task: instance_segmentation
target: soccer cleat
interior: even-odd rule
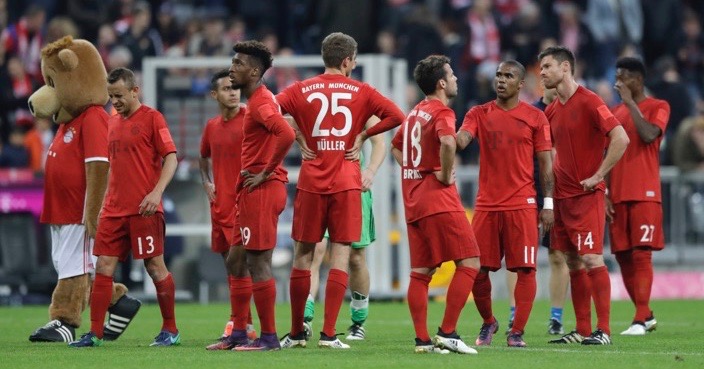
[[[229,336],[222,338],[217,342],[206,347],[206,350],[231,350],[237,346],[245,345],[251,342],[248,338],[247,332],[243,330],[233,330]]]
[[[568,333],[557,339],[552,340],[548,341],[548,343],[555,344],[566,344],[581,343],[584,339],[585,338],[581,335],[575,330]]]
[[[180,345],[180,333],[172,333],[163,329],[155,338],[153,342],[149,345],[154,347],[159,346],[173,346]]]
[[[228,321],[225,326],[221,338],[222,339],[226,338],[230,336],[234,327],[234,322],[232,321]]]
[[[480,331],[475,343],[478,346],[487,346],[491,344],[493,336],[499,329],[499,322],[495,319],[493,323],[483,323],[480,329]]]
[[[629,328],[625,330],[620,333],[621,335],[634,336],[642,336],[646,334],[646,328],[644,323],[640,322],[633,322],[633,323]]]
[[[103,339],[107,341],[112,341],[117,340],[126,329],[138,312],[141,306],[141,301],[126,295],[124,295],[112,306],[108,310],[108,320],[104,327],[104,334]]]
[[[651,332],[656,330],[657,328],[657,322],[654,316],[651,311],[651,316],[645,320],[645,327],[647,332]]]
[[[547,333],[551,335],[563,335],[564,331],[562,323],[556,319],[552,318],[551,318],[548,323],[548,329]]]
[[[526,347],[526,343],[524,341],[522,337],[522,334],[518,333],[512,333],[508,335],[507,340],[507,345],[510,347]]]
[[[365,338],[365,330],[363,326],[358,324],[354,324],[350,326],[348,330],[348,334],[346,338],[348,340],[364,340]]]
[[[438,329],[438,334],[433,338],[434,342],[437,347],[461,354],[477,354],[476,350],[468,346],[462,341],[460,337],[456,332],[457,331],[447,334]]]
[[[231,350],[235,351],[273,351],[280,350],[281,346],[279,341],[275,333],[262,333],[260,338],[256,339],[252,342],[245,345],[237,346]]]
[[[256,330],[252,324],[247,324],[246,328],[246,332],[247,338],[251,341],[253,341],[258,338]]]
[[[305,339],[309,341],[313,334],[313,332],[312,321],[308,322],[304,322],[303,324],[305,336]]]
[[[581,343],[583,345],[611,345],[611,340],[608,334],[597,328],[590,336],[585,338]]]
[[[422,354],[430,353],[441,354],[449,354],[450,352],[449,350],[440,348],[435,346],[431,341],[423,341],[416,337],[415,341],[416,343],[414,352]]]
[[[288,332],[280,341],[280,345],[282,349],[293,348],[299,347],[300,348],[305,348],[307,344],[306,340],[306,336],[305,332],[300,332],[299,334],[291,336]]]
[[[71,326],[60,320],[52,320],[42,327],[41,327],[36,330],[28,337],[31,342],[71,342],[75,340],[75,327]]]
[[[79,340],[71,342],[67,346],[77,348],[90,347],[100,347],[103,343],[103,339],[98,338],[92,331],[87,333],[83,334]]]
[[[322,348],[343,349],[350,349],[349,345],[342,342],[335,336],[328,336],[321,332],[320,333],[320,339],[318,343],[318,347]]]
[[[310,322],[314,319],[315,307],[315,302],[309,298],[306,302],[304,313],[304,321],[306,322]]]

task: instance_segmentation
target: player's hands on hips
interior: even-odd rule
[[[309,160],[312,160],[316,158],[316,152],[310,149],[305,142],[304,140],[303,143],[299,142],[299,146],[301,151],[303,161]]]
[[[215,201],[215,197],[216,191],[215,186],[213,183],[209,182],[204,182],[203,185],[208,199],[211,203]]]
[[[580,183],[583,187],[584,191],[595,191],[598,184],[604,180],[603,176],[598,175],[600,174],[596,174],[591,177],[581,181]]]
[[[157,191],[152,191],[144,198],[139,207],[139,214],[143,216],[151,216],[156,212],[161,201],[162,193]]]
[[[609,223],[613,223],[614,221],[615,210],[609,196],[605,196],[605,210],[606,218]]]
[[[367,138],[365,133],[363,132],[356,136],[354,144],[352,148],[346,150],[345,157],[346,160],[359,160],[361,150],[365,139]]]
[[[434,174],[438,181],[439,181],[447,186],[449,186],[455,183],[456,178],[454,168],[449,175],[450,176],[446,175],[441,171],[435,171]]]
[[[271,173],[268,173],[264,171],[256,174],[251,173],[247,170],[243,170],[240,174],[245,179],[243,184],[245,188],[248,188],[248,191],[251,192],[255,189],[254,188],[262,183],[269,177]]]
[[[362,191],[364,192],[369,191],[373,183],[373,179],[375,175],[375,174],[371,169],[367,168],[362,171]]]
[[[541,225],[542,225],[543,233],[548,233],[552,228],[554,224],[554,211],[551,209],[542,209],[540,212],[539,216]],[[541,240],[542,242],[542,237]]]
[[[625,104],[629,104],[634,103],[633,97],[631,91],[627,86],[620,82],[616,82],[614,86],[614,87],[620,96],[622,100]]]

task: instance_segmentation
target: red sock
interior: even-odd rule
[[[245,330],[248,323],[251,324],[251,314],[250,303],[253,292],[252,277],[231,277],[232,281],[230,293],[234,317],[233,322],[233,330]]]
[[[447,295],[445,312],[441,327],[442,332],[447,333],[453,333],[456,329],[457,321],[471,291],[479,270],[467,267],[458,266],[448,288]]]
[[[290,334],[293,335],[297,334],[303,331],[304,316],[307,297],[310,291],[311,279],[311,274],[310,270],[306,270],[298,269],[294,267],[291,272],[289,290],[290,288],[290,298],[291,304],[292,322]]]
[[[491,297],[491,293],[492,287],[488,272],[479,272],[475,280],[472,291],[477,309],[483,319],[484,324],[488,324],[492,323],[496,320],[493,315]]]
[[[611,288],[608,270],[606,266],[594,268],[587,273],[591,282],[591,290],[597,316],[597,328],[610,335],[610,326],[609,322],[610,316],[610,310]]]
[[[524,270],[517,270],[517,282],[514,294],[516,305],[515,314],[512,328],[512,332],[522,334],[531,312],[537,289],[536,278],[536,271],[533,269]]]
[[[644,322],[651,314],[649,303],[653,280],[652,251],[648,249],[637,249],[639,248],[633,250],[633,262],[635,267],[634,286],[634,296],[636,308],[635,321]]]
[[[230,297],[231,311],[230,321],[234,322],[235,320],[235,291],[234,287],[235,283],[234,277],[228,273],[229,299]]]
[[[428,290],[428,286],[431,280],[431,276],[415,272],[410,272],[410,281],[407,294],[408,304],[417,338],[425,342],[430,341],[427,325]]]
[[[96,334],[97,337],[102,339],[103,335],[103,328],[107,311],[112,297],[113,277],[97,273],[96,274],[92,289],[90,303],[91,331]]]
[[[254,282],[252,290],[257,313],[259,317],[261,329],[261,334],[276,334],[275,316],[276,286],[274,278],[269,279],[261,282]]]
[[[591,299],[592,289],[589,277],[585,268],[576,270],[570,271],[570,286],[573,305],[575,313],[576,323],[576,329],[579,334],[583,336],[589,336],[591,333]]]
[[[343,300],[346,292],[348,280],[348,274],[342,270],[336,269],[330,269],[328,276],[325,293],[324,320],[323,333],[328,336],[334,336],[336,332],[335,329],[336,323]],[[302,319],[304,309],[301,309],[301,317]],[[309,293],[309,289],[305,291]],[[307,298],[307,293],[304,297]]]
[[[620,267],[622,277],[624,285],[632,302],[635,303],[634,290],[635,273],[635,269],[632,250],[627,251],[619,252],[615,254],[616,259]]]
[[[169,273],[166,278],[154,283],[155,287],[156,287],[157,297],[163,321],[161,329],[174,333],[178,332],[175,319],[175,285],[171,273]]]

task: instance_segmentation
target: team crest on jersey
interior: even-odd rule
[[[63,139],[64,143],[68,144],[68,143],[72,142],[73,139],[76,133],[75,129],[72,127],[71,126],[64,134]]]

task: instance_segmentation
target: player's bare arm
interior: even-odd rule
[[[457,148],[460,150],[464,149],[472,142],[473,138],[469,132],[461,129],[457,134],[456,141]]]
[[[289,115],[284,116],[284,118],[289,124],[293,128],[295,135],[295,139],[299,146],[302,156],[302,160],[313,160],[316,156],[316,152],[312,150],[308,147],[303,134],[294,118]]]
[[[371,154],[366,167],[362,172],[362,191],[367,191],[372,187],[374,177],[382,163],[385,157],[386,143],[384,137],[381,135],[375,135],[370,138],[370,142],[372,146]],[[373,116],[366,122],[366,127],[368,128],[380,122],[380,118]]]
[[[99,215],[102,205],[108,181],[109,163],[105,161],[93,161],[85,164],[86,178],[86,189],[85,222],[86,232],[90,238],[95,238]]]
[[[452,185],[455,181],[454,172],[454,164],[456,149],[456,142],[455,138],[449,135],[440,137],[441,146],[440,150],[441,170],[434,173],[437,179],[442,183],[448,186]]]
[[[394,147],[392,147],[391,153],[394,158],[399,165],[402,166],[402,156],[403,156],[402,152]]]
[[[166,187],[170,182],[176,170],[178,164],[175,151],[165,156],[159,180],[153,190],[145,196],[139,207],[139,214],[143,216],[152,216],[156,211],[161,201],[163,193]]]
[[[199,160],[199,168],[203,186],[207,196],[210,202],[215,202],[215,186],[211,178],[211,165],[210,158],[201,157]]]
[[[542,151],[537,153],[540,177],[541,188],[543,189],[543,193],[546,198],[552,198],[554,189],[554,175],[552,165],[552,150]],[[544,232],[548,232],[553,227],[554,221],[554,212],[552,208],[552,204],[545,205],[540,212],[540,220]]]
[[[580,182],[585,191],[593,191],[598,184],[603,181],[607,174],[620,159],[623,155],[630,141],[624,129],[621,125],[619,125],[609,131],[608,136],[610,140],[606,155],[596,173],[591,177]]]

